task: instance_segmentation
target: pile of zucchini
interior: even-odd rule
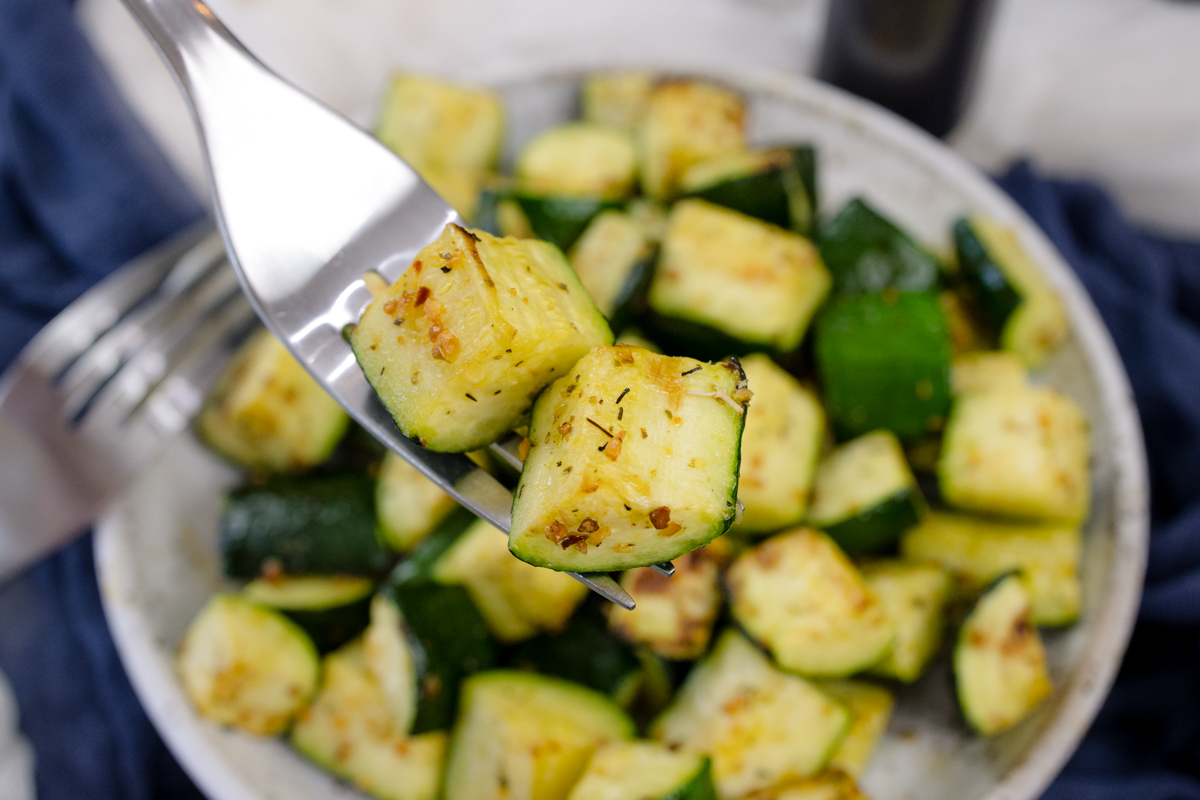
[[[201,413],[196,431],[215,451],[247,468],[247,483],[229,494],[220,524],[223,571],[243,588],[215,596],[190,625],[178,653],[179,676],[199,713],[258,735],[285,735],[305,757],[384,800],[709,800],[862,799],[856,782],[889,724],[897,687],[920,680],[947,644],[964,723],[983,737],[1006,731],[1031,714],[1053,690],[1039,628],[1069,625],[1080,615],[1080,534],[1090,506],[1088,422],[1075,401],[1030,376],[1068,333],[1062,304],[1005,226],[971,215],[952,226],[953,252],[938,254],[860,198],[822,217],[816,151],[804,144],[749,148],[742,98],[718,85],[635,74],[594,75],[582,87],[583,119],[541,132],[521,151],[512,177],[496,175],[504,108],[494,94],[404,75],[391,84],[378,132],[477,226],[450,226],[393,286],[382,289],[350,337],[362,368],[403,432],[434,450],[465,453],[515,490],[511,538],[474,518],[399,457],[381,452],[266,333],[249,340]],[[606,607],[562,571],[618,571],[637,608]],[[480,449],[515,431],[524,438],[522,474],[510,473]],[[677,573],[668,579],[647,566],[671,558]]]

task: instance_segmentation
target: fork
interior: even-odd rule
[[[404,438],[366,381],[343,335],[373,298],[363,276],[373,271],[391,283],[447,223],[463,221],[408,165],[349,121],[283,81],[248,53],[201,0],[125,0],[175,75],[190,104],[205,152],[207,172],[218,224],[231,265],[253,309],[290,351],[361,426],[420,470],[463,505],[504,532],[510,528],[511,492],[463,455],[431,452]],[[81,358],[84,363],[67,371],[67,397],[59,414],[76,413],[77,431],[101,442],[87,442],[100,454],[117,443],[103,440],[107,428],[98,420],[117,418],[140,386],[134,373],[108,391],[104,376],[105,358]],[[633,609],[634,601],[607,573],[569,574],[614,603]],[[114,490],[109,475],[80,474],[81,503],[94,503]],[[124,461],[114,475],[127,475],[131,470]],[[89,399],[86,389],[100,385],[103,390]]]

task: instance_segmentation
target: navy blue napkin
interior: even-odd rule
[[[1129,227],[1102,191],[1086,184],[1047,181],[1020,165],[999,182],[1042,226],[1083,280],[1110,328],[1129,372],[1145,428],[1152,475],[1154,523],[1147,589],[1137,630],[1114,692],[1076,756],[1046,796],[1054,800],[1200,800],[1200,509],[1200,246],[1148,236]],[[69,0],[0,0],[0,369],[8,364],[26,341],[65,304],[121,263],[199,218],[203,212],[125,109],[72,20]],[[24,732],[36,749],[38,794],[41,800],[142,800],[200,797],[165,749],[134,697],[105,625],[94,574],[89,536],[0,588],[0,668],[14,685]]]

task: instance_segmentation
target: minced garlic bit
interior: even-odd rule
[[[651,511],[649,514],[650,521],[657,530],[663,530],[667,528],[670,523],[670,508],[666,506],[660,506]]]
[[[532,443],[528,437],[522,439],[518,447],[518,456],[520,460],[524,461],[527,457],[531,448]]]

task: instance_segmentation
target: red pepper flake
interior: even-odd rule
[[[621,431],[601,449],[610,460],[614,461],[620,456],[623,445],[623,440],[626,434],[625,431]]]
[[[523,462],[527,457],[532,445],[531,440],[527,437],[523,438],[518,447],[518,456]]]
[[[423,286],[419,288],[415,298],[414,305],[418,307],[422,306],[428,300],[431,295],[431,290],[427,287]]]
[[[587,544],[588,536],[583,534],[573,534],[565,538],[559,543],[564,551],[573,545],[580,553],[587,553]]]
[[[572,431],[572,426],[570,422],[565,422],[557,428],[558,432],[561,436],[565,438],[569,436]]]
[[[563,541],[568,535],[567,528],[562,522],[555,520],[544,527],[546,537],[554,543],[557,544]]]
[[[393,297],[385,302],[383,306],[383,311],[390,316],[394,314],[400,304],[397,299]]]
[[[654,527],[658,530],[663,530],[667,528],[670,522],[670,508],[666,506],[660,506],[650,512],[649,517]]]

